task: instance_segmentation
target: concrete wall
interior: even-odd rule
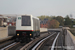
[[[40,32],[46,32],[47,30],[47,28],[40,28]]]
[[[6,37],[10,36],[14,36],[16,33],[16,27],[14,26],[10,26],[6,27],[0,27],[0,39],[6,38]]]
[[[65,45],[68,47],[67,50],[75,50],[75,36],[73,36],[71,32],[68,30],[67,31],[65,34]]]
[[[0,27],[0,39],[4,38],[8,36],[8,27]]]
[[[16,27],[14,26],[9,26],[8,29],[8,36],[12,36],[16,35]]]

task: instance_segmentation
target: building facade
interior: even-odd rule
[[[49,21],[46,17],[44,20],[40,20],[40,28],[48,28],[49,22]]]
[[[2,15],[0,15],[0,26],[2,26],[6,23],[4,22],[7,22],[7,17]]]

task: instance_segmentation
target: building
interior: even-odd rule
[[[48,28],[49,22],[50,21],[46,18],[42,21],[41,19],[40,22],[40,27],[43,28]]]
[[[0,15],[0,26],[3,26],[6,21],[7,23],[7,17],[3,15]]]
[[[15,26],[16,26],[16,17],[8,17],[8,23],[7,21],[8,25]]]
[[[0,20],[0,26],[2,26],[3,21],[1,17]]]
[[[8,27],[11,23],[11,26],[15,26],[16,24],[16,15],[13,15],[9,14],[11,15],[0,15],[0,26],[3,26],[3,22],[7,22]]]

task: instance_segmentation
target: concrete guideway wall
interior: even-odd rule
[[[40,28],[40,32],[46,32],[47,30],[47,28]]]
[[[16,33],[16,27],[14,26],[9,26],[5,27],[0,27],[0,39],[6,38],[6,37],[10,36],[14,36]]]
[[[9,26],[8,29],[8,36],[12,36],[16,35],[16,27],[14,26]]]
[[[8,27],[0,27],[0,39],[4,38],[8,36]]]
[[[67,46],[67,50],[75,50],[75,37],[68,29],[65,35],[65,45]]]

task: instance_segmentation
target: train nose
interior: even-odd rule
[[[19,33],[16,35],[19,36]]]
[[[29,35],[32,36],[32,34]]]
[[[26,36],[26,33],[21,34],[24,36]]]

